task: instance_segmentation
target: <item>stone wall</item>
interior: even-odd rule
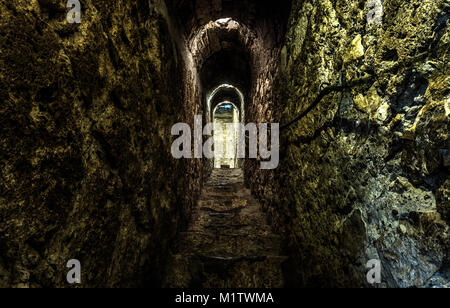
[[[272,216],[276,226],[285,232],[288,253],[292,256],[290,283],[297,286],[366,286],[366,262],[371,259],[381,260],[383,282],[381,286],[408,287],[448,283],[449,278],[442,277],[449,260],[448,214],[449,134],[450,99],[449,92],[449,39],[448,2],[440,0],[330,1],[307,1],[295,1],[289,23],[284,60],[283,113],[281,119],[283,125],[310,106],[321,90],[331,85],[348,85],[345,90],[329,94],[304,118],[282,133],[282,159],[279,171],[280,180],[269,182],[280,193],[265,202],[270,204]],[[367,16],[374,3],[382,4],[382,21]]]
[[[449,128],[450,105],[448,1],[440,0],[294,0],[286,33],[286,15],[290,1],[277,5],[268,1],[83,0],[82,24],[67,24],[65,0],[10,0],[0,4],[0,286],[33,287],[66,287],[67,260],[81,260],[83,287],[159,286],[172,239],[187,221],[210,165],[199,160],[179,161],[172,160],[170,128],[177,122],[193,123],[194,115],[204,113],[205,89],[200,79],[201,66],[212,54],[230,46],[229,30],[216,26],[220,35],[203,37],[202,30],[218,18],[230,17],[250,30],[237,37],[251,63],[251,87],[246,90],[246,122],[288,122],[309,107],[322,90],[333,84],[343,88],[329,94],[303,118],[281,132],[281,162],[275,171],[260,171],[259,161],[247,160],[245,170],[247,183],[262,202],[273,227],[285,237],[285,253],[292,258],[285,275],[290,286],[367,286],[365,263],[372,258],[382,261],[383,286],[396,287],[430,286],[448,284],[449,242],[449,178],[450,159]],[[197,51],[192,44],[198,35],[202,40]]]
[[[253,57],[252,64],[252,84],[250,92],[250,97],[246,105],[246,123],[255,123],[258,125],[261,123],[280,123],[283,85],[282,73],[283,53],[282,49],[285,38],[287,16],[285,16],[285,11],[289,12],[290,2],[286,1],[283,5],[286,6],[282,9],[278,8],[273,11],[271,17],[266,16],[260,20],[255,25],[255,38],[251,49]],[[276,191],[278,188],[278,169],[266,170],[261,170],[261,156],[256,159],[246,159],[244,166],[246,184],[259,199],[264,210],[268,213],[268,217],[273,227],[279,231],[281,214],[277,205],[278,194]]]
[[[70,259],[80,259],[82,267],[82,282],[84,287],[114,286],[158,286],[170,243],[195,200],[195,188],[192,194],[184,193],[192,187],[185,165],[172,159],[170,129],[184,114],[182,82],[182,60],[171,37],[170,28],[162,1],[82,1],[82,24],[68,24],[65,18],[68,11],[65,1],[41,0],[13,0],[0,3],[0,279],[0,286],[66,287],[66,262]]]

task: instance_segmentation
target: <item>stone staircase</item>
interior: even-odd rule
[[[253,198],[249,190],[244,187],[243,178],[243,171],[239,169],[215,169],[204,188],[188,230],[181,233],[175,250],[176,254],[170,258],[164,286],[174,288],[272,288],[283,287],[282,265],[288,258],[280,255],[280,237],[272,232],[258,202]]]

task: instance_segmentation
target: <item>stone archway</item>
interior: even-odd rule
[[[240,122],[241,116],[238,108],[233,102],[225,101],[216,106],[213,110],[212,115],[214,126],[214,142],[216,154],[214,161],[214,168],[225,168],[234,169],[238,167],[237,148],[238,132],[237,127],[235,124]]]

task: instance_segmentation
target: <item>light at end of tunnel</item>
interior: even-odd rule
[[[230,21],[233,19],[229,17],[225,18],[223,18],[216,20],[216,23],[223,25],[225,25]]]

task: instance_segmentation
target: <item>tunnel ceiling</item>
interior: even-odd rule
[[[256,86],[257,80],[272,78],[267,76],[262,77],[265,71],[270,71],[269,66],[275,64],[271,59],[272,55],[271,50],[283,43],[292,2],[290,0],[281,2],[264,0],[216,0],[212,1],[198,0],[189,1],[177,0],[166,0],[168,11],[185,42],[188,49],[188,54],[192,55],[193,64],[197,71],[201,83],[200,87],[204,100],[217,87],[224,84],[235,86],[244,96],[244,102],[252,103],[250,97]],[[227,98],[236,103],[235,96]],[[217,98],[212,104],[221,103]],[[244,111],[244,105],[239,107]]]
[[[247,93],[250,87],[251,79],[250,56],[241,49],[230,49],[232,50],[221,51],[211,56],[204,64],[201,73],[201,79],[203,87],[207,92],[222,84],[230,84],[240,89],[244,92]]]
[[[291,0],[281,1],[259,0],[191,0],[167,0],[166,2],[169,10],[176,19],[178,23],[184,30],[184,34],[188,37],[197,29],[211,21],[214,21],[223,18],[231,18],[241,23],[245,23],[249,28],[255,29],[262,19],[271,20],[274,22],[277,20],[287,20],[291,6]]]

